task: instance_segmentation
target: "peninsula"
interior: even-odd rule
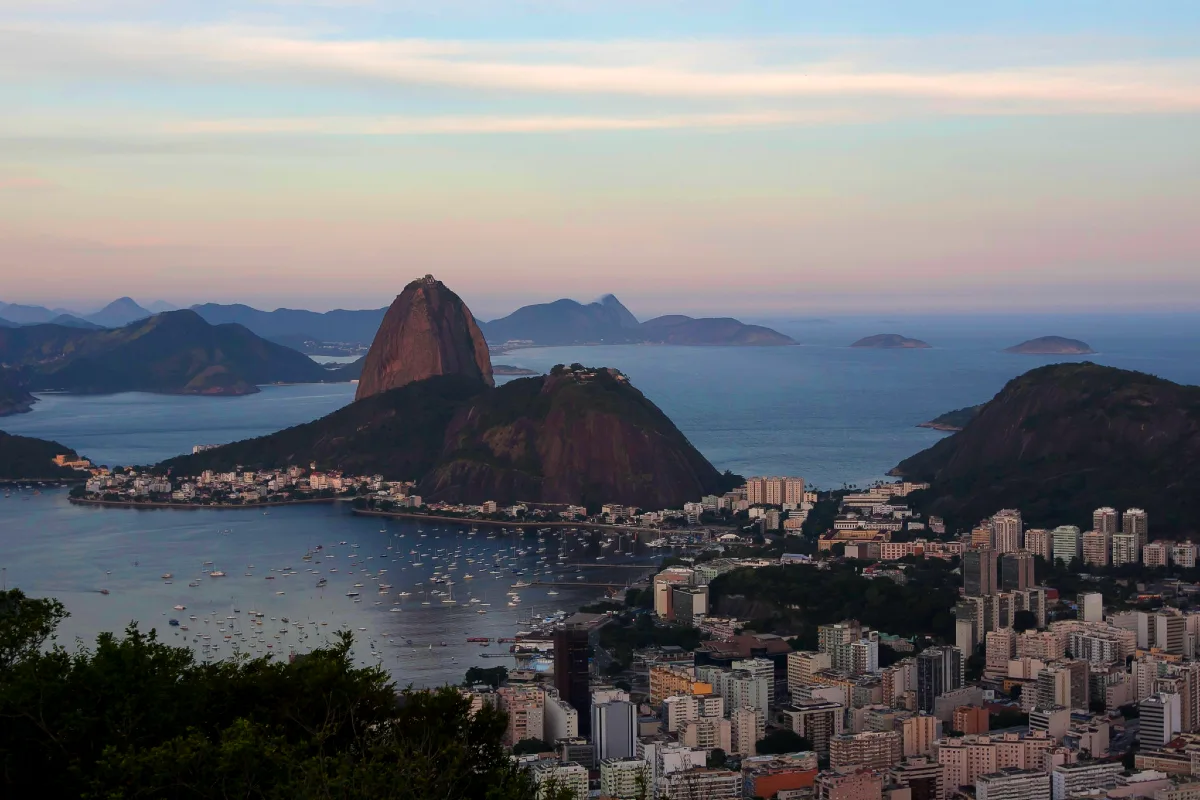
[[[859,348],[882,349],[927,349],[932,346],[924,341],[893,333],[868,336],[855,342],[850,347]]]
[[[1009,353],[1033,355],[1088,355],[1096,352],[1085,342],[1079,340],[1056,336],[1046,336],[1029,340],[1017,345],[1004,349]]]
[[[917,427],[949,432],[956,432],[961,430],[973,419],[978,415],[983,408],[983,404],[958,409],[945,413],[929,421],[918,424]]]

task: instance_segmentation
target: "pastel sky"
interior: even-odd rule
[[[617,292],[636,313],[689,312],[768,316],[886,311],[1196,309],[1200,304],[1200,2],[790,0],[0,0],[0,300],[89,308],[121,295],[183,304],[211,301],[323,309],[381,307],[411,278],[430,271],[456,289],[484,319],[526,302]]]

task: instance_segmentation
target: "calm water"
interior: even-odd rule
[[[356,637],[355,656],[361,664],[381,662],[399,682],[425,686],[460,681],[469,666],[514,666],[512,658],[482,658],[479,654],[507,652],[507,646],[467,644],[466,637],[511,637],[532,614],[574,609],[601,596],[603,588],[577,586],[595,580],[624,581],[637,571],[608,567],[577,572],[569,564],[594,561],[603,551],[609,564],[639,563],[568,533],[547,535],[542,554],[535,533],[516,536],[494,528],[473,534],[466,527],[352,517],[345,504],[278,507],[266,514],[250,510],[133,510],[72,507],[61,489],[35,496],[27,490],[0,496],[0,563],[8,587],[18,586],[29,595],[57,597],[72,614],[60,630],[59,643],[72,648],[77,635],[90,644],[98,630],[121,630],[132,621],[156,630],[167,643],[190,646],[203,655],[203,635],[221,648],[207,653],[216,658],[233,654],[234,630],[250,631],[249,610],[263,611],[263,643],[256,652],[242,642],[243,653],[306,652],[339,629],[350,629]],[[506,594],[514,582],[546,570],[571,586],[522,588],[518,606],[509,608]],[[434,571],[452,566],[454,606],[425,591],[451,588],[428,582]],[[507,557],[497,577],[489,573],[496,555]],[[186,633],[167,624],[172,617],[190,628]],[[226,578],[208,577],[213,570],[225,571]],[[345,594],[360,591],[359,604]],[[322,590],[315,587],[321,577],[329,582]],[[512,556],[517,547],[529,551],[523,556]],[[311,561],[302,560],[310,549],[316,553]],[[380,583],[393,586],[381,594]],[[161,576],[172,573],[170,585]]]
[[[466,636],[510,636],[534,610],[573,609],[599,594],[575,583],[551,597],[545,588],[523,588],[521,606],[509,608],[504,594],[515,579],[507,562],[500,577],[491,576],[485,566],[516,542],[447,526],[420,535],[415,524],[353,518],[343,506],[306,506],[254,511],[142,511],[72,507],[60,490],[34,497],[24,492],[0,499],[0,561],[8,585],[64,600],[73,615],[63,630],[65,643],[135,621],[158,628],[169,641],[201,646],[165,624],[172,615],[222,647],[217,657],[232,651],[217,628],[227,621],[245,631],[249,609],[266,612],[261,649],[304,651],[340,627],[356,632],[356,657],[365,662],[380,659],[401,682],[427,685],[460,680],[468,665],[512,664],[511,660],[478,658],[483,648],[465,643]],[[620,368],[661,408],[715,465],[745,474],[798,474],[823,487],[867,483],[943,435],[914,426],[946,411],[988,400],[1012,378],[1038,365],[1072,359],[1010,355],[999,351],[1031,337],[1054,334],[1084,339],[1101,352],[1090,360],[1200,384],[1200,327],[1196,315],[1152,318],[1108,317],[925,319],[842,319],[829,323],[765,320],[802,343],[782,348],[687,348],[640,346],[529,349],[506,354],[500,361],[541,370],[574,361]],[[88,397],[45,395],[32,413],[0,420],[5,431],[59,440],[103,464],[146,464],[187,451],[195,444],[230,442],[315,419],[353,400],[353,385],[267,387],[258,395],[236,398],[169,397],[141,394]],[[468,605],[420,605],[430,574],[458,549],[455,597],[490,604],[485,615]],[[898,332],[930,341],[931,350],[881,351],[848,348],[856,338],[880,332]],[[549,537],[545,554],[530,553],[516,560],[518,568],[533,569],[543,554],[556,564],[557,538]],[[571,539],[568,563],[597,556]],[[324,544],[321,560],[302,561],[307,550]],[[629,575],[612,568],[597,571],[607,581]],[[360,604],[345,596],[362,582]],[[413,548],[422,551],[422,567],[414,566]],[[384,596],[376,591],[380,582],[394,585]],[[226,571],[225,579],[206,576],[214,568]],[[324,591],[315,587],[318,576],[329,579]],[[169,586],[159,577],[168,571],[175,575]]]
[[[701,348],[646,346],[604,346],[518,350],[496,360],[543,371],[560,362],[613,366],[625,371],[639,389],[656,402],[714,465],[743,474],[798,474],[821,488],[879,480],[896,463],[938,440],[943,434],[914,426],[944,412],[990,399],[1010,379],[1039,365],[1084,358],[1025,356],[1002,353],[1002,349],[1034,336],[1054,334],[1083,339],[1101,352],[1086,358],[1101,363],[1152,373],[1183,383],[1200,384],[1200,318],[1196,315],[1157,317],[970,318],[887,320],[845,318],[821,324],[782,319],[764,321],[800,340],[801,346],[776,348]],[[234,398],[174,397],[131,393],[96,397],[44,395],[32,413],[0,419],[0,429],[59,441],[103,464],[147,464],[190,450],[194,444],[223,443],[259,435],[317,418],[351,401],[356,387],[348,384],[265,387],[260,394]],[[849,348],[854,339],[878,332],[896,332],[927,340],[934,349],[894,351]]]

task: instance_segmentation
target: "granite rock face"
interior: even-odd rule
[[[430,377],[455,374],[477,379],[485,386],[495,386],[486,342],[473,316],[464,302],[441,282],[428,275],[423,278],[409,283],[388,309],[363,364],[355,400],[361,400]]]

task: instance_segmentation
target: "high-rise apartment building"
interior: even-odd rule
[[[554,649],[554,681],[559,697],[577,711],[577,725],[579,735],[586,736],[590,734],[591,708],[591,696],[589,686],[589,635],[587,630],[581,627],[565,626],[555,630],[553,637]]]
[[[768,505],[777,506],[790,505],[798,507],[804,502],[804,479],[797,477],[753,477],[746,480],[746,499],[749,505]]]
[[[1186,541],[1173,543],[1170,548],[1170,558],[1172,563],[1182,568],[1190,569],[1196,567],[1197,555],[1197,547],[1189,540]]]
[[[1083,534],[1081,540],[1082,559],[1085,565],[1103,567],[1109,564],[1112,546],[1112,534],[1094,529]]]
[[[1022,519],[1019,510],[1007,509],[999,512],[993,516],[991,521],[992,535],[992,546],[999,553],[1011,553],[1024,548]]]
[[[882,793],[883,776],[878,771],[863,769],[842,773],[830,770],[818,774],[813,785],[813,800],[880,800]]]
[[[1149,696],[1139,702],[1138,707],[1140,720],[1139,737],[1143,748],[1158,748],[1170,741],[1181,731],[1181,700],[1178,694],[1157,693]]]
[[[780,709],[780,715],[787,720],[792,731],[812,742],[814,751],[821,756],[828,756],[831,738],[843,732],[845,707],[839,703],[825,700],[801,700]]]
[[[621,696],[596,698],[602,702],[594,702],[591,707],[591,737],[594,744],[597,759],[629,758],[636,755],[637,735],[637,706],[630,701],[627,694],[620,693]]]
[[[994,594],[997,590],[997,569],[996,550],[986,549],[972,549],[965,551],[963,555],[962,568],[964,579],[964,591],[967,597],[982,597]]]
[[[1114,508],[1108,507],[1103,507],[1094,511],[1093,516],[1093,530],[1101,533],[1105,533],[1111,536],[1120,532],[1118,527],[1119,521],[1118,513]]]
[[[1138,563],[1141,558],[1141,547],[1135,534],[1120,533],[1111,536],[1111,545],[1112,549],[1111,562],[1114,567],[1132,563]]]
[[[1156,541],[1145,545],[1142,549],[1142,560],[1145,566],[1149,568],[1166,567],[1168,563],[1169,548],[1166,542]]]
[[[763,710],[744,707],[733,709],[730,714],[732,748],[731,754],[747,757],[756,756],[756,743],[764,737],[766,716]]]
[[[1000,584],[1003,591],[1015,591],[1028,589],[1035,584],[1033,554],[1026,549],[1016,552],[1005,553],[1000,559]]]
[[[1025,549],[1029,551],[1035,556],[1039,556],[1048,561],[1051,559],[1053,542],[1051,532],[1045,529],[1030,529],[1025,532]]]
[[[964,682],[964,660],[962,652],[954,647],[937,647],[926,649],[916,657],[917,665],[917,704],[919,710],[932,713],[934,709],[934,700],[945,693],[961,688]]]
[[[787,654],[787,675],[788,689],[790,693],[796,694],[799,688],[812,682],[813,675],[820,670],[831,669],[831,657],[829,653],[806,651],[795,651]]]
[[[1139,549],[1148,543],[1148,515],[1143,509],[1131,508],[1125,511],[1122,518],[1122,533],[1137,535]]]
[[[844,770],[856,766],[882,770],[900,761],[903,756],[903,740],[901,731],[888,731],[837,735],[830,741],[830,767],[835,770]]]
[[[664,795],[674,800],[742,800],[742,775],[736,772],[699,767],[673,772],[660,778],[659,783],[660,795]]]
[[[617,800],[634,800],[647,797],[652,793],[651,781],[649,765],[643,759],[630,758],[626,759],[606,759],[600,763],[600,796],[613,798]]]
[[[1081,558],[1081,531],[1077,526],[1069,525],[1057,526],[1051,533],[1052,543],[1052,555],[1054,560],[1069,564],[1076,558]]]

